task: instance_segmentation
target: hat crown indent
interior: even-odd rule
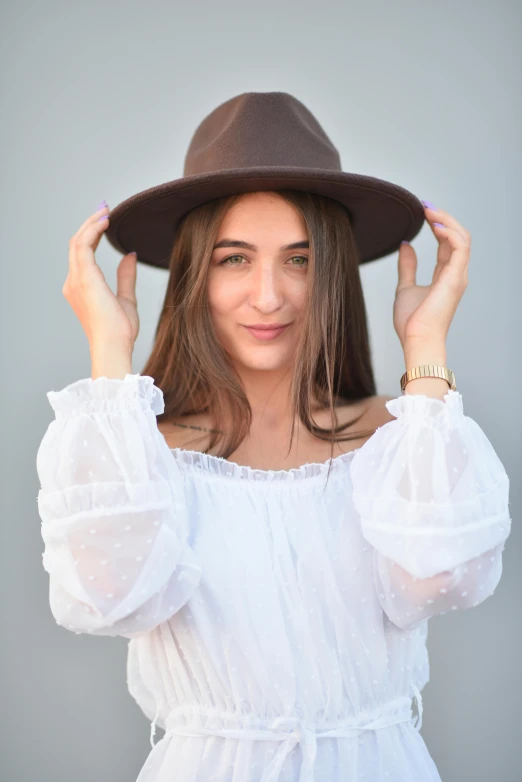
[[[184,176],[189,176],[245,167],[292,166],[309,169],[313,168],[341,171],[341,162],[339,153],[313,114],[295,96],[282,92],[251,92],[242,94],[224,102],[203,119],[194,133],[187,151],[184,164]]]

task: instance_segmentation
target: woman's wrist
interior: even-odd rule
[[[109,378],[120,379],[124,379],[127,374],[132,374],[132,351],[126,346],[108,345],[104,344],[102,345],[91,345],[90,353],[91,357],[91,377],[93,380],[101,376]]]
[[[407,371],[419,366],[428,365],[447,366],[446,347],[444,343],[430,344],[422,343],[424,344],[408,345],[404,346],[405,367]],[[412,380],[407,383],[404,389],[404,394],[420,394],[435,398],[442,400],[450,388],[446,380],[439,378],[429,378],[417,378]]]

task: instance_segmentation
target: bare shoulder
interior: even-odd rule
[[[386,402],[390,401],[396,398],[394,395],[377,395],[372,398],[372,419],[373,423],[370,425],[374,428],[382,426],[390,421],[395,420],[395,416],[390,413],[386,407]]]
[[[157,423],[159,431],[162,433],[169,448],[181,448],[191,450],[204,450],[209,434],[205,431],[197,427],[204,427],[209,428],[209,424],[204,417],[198,416],[185,416],[181,426],[176,423],[166,420]]]
[[[337,407],[338,421],[340,425],[354,424],[345,430],[344,434],[349,434],[355,431],[372,432],[387,423],[395,419],[386,408],[385,403],[395,397],[384,395],[373,395],[357,401],[346,402]],[[342,451],[356,449],[363,445],[372,435],[368,434],[345,442],[340,441],[336,443],[335,448]],[[325,427],[330,425],[328,411],[322,411],[320,419],[316,422]]]
[[[395,398],[394,396],[384,395],[374,395],[363,400],[355,404],[347,404],[339,407],[340,418],[348,420],[353,418],[354,413],[360,412],[362,415],[358,424],[361,428],[370,429],[379,427],[394,419],[390,412],[386,408],[386,402]]]

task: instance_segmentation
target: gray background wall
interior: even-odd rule
[[[485,430],[510,475],[513,530],[504,554],[504,573],[495,594],[479,607],[430,619],[431,680],[424,691],[423,736],[445,782],[520,779],[521,547],[521,264],[519,234],[521,205],[521,4],[517,2],[318,2],[309,0],[277,2],[61,2],[1,4],[0,232],[1,237],[2,501],[0,591],[2,602],[2,779],[7,782],[108,780],[126,782],[136,778],[149,750],[149,723],[126,692],[126,640],[77,635],[57,626],[48,609],[48,576],[42,568],[35,455],[52,415],[45,393],[91,374],[86,336],[60,291],[68,270],[68,239],[104,197],[112,208],[132,193],[182,175],[183,156],[197,123],[219,103],[241,92],[280,90],[294,94],[315,113],[340,151],[344,169],[394,181],[447,210],[472,232],[469,284],[448,337],[448,364],[455,372],[466,410]],[[402,351],[391,320],[398,260],[395,254],[362,268],[379,393],[400,393],[399,379],[404,369]],[[139,266],[137,288],[142,329],[135,348],[133,372],[140,371],[149,352],[167,272]],[[436,242],[427,224],[414,242],[419,259],[418,282],[429,284],[436,257]],[[118,255],[103,238],[96,257],[113,289]]]

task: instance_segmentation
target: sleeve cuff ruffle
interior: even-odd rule
[[[438,426],[455,427],[464,417],[462,396],[460,392],[449,389],[442,400],[437,398],[419,394],[404,394],[385,403],[387,410],[396,418],[406,423],[413,418],[420,418],[426,421],[433,421]]]
[[[108,412],[126,409],[134,409],[139,404],[143,410],[151,409],[155,415],[163,414],[164,410],[164,401],[163,392],[155,385],[153,377],[137,374],[126,374],[124,379],[101,376],[95,379],[86,378],[75,381],[59,391],[47,391],[47,398],[55,413],[57,418],[97,412]]]

